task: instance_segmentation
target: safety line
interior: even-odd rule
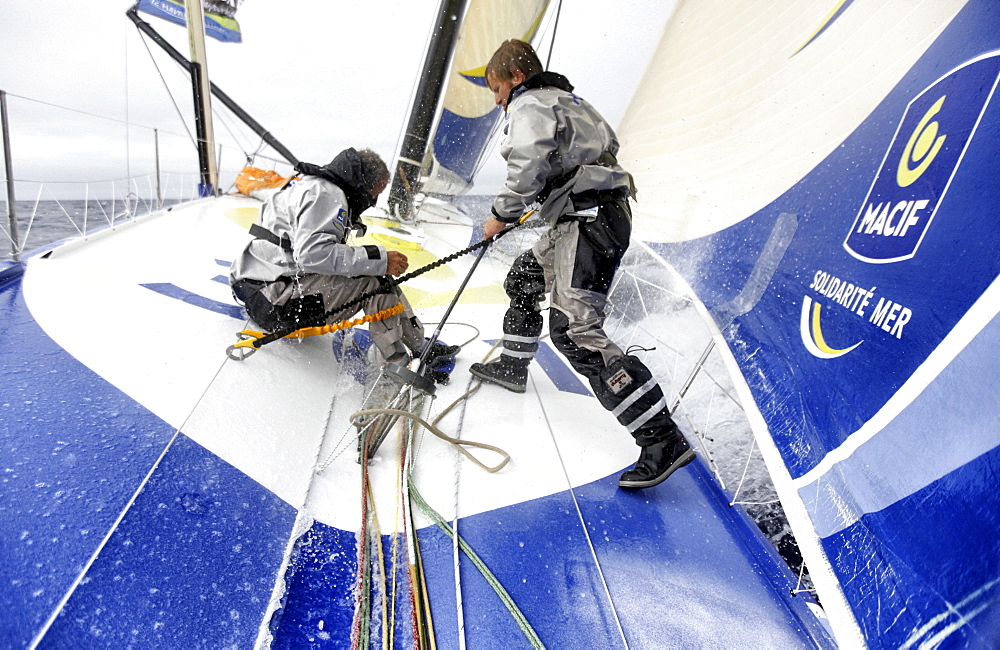
[[[412,478],[411,472],[417,458],[417,445],[422,436],[419,436],[419,429],[413,420],[407,420],[404,426],[405,430],[403,441],[405,447],[401,452],[400,477],[402,481],[402,488],[398,495],[404,509],[404,532],[407,543],[407,552],[410,556],[409,568],[412,617],[415,643],[422,650],[432,650],[437,648],[430,599],[419,541],[417,525],[413,516],[412,503],[409,497]],[[415,390],[410,386],[409,409],[416,413],[427,414],[432,410],[435,397]]]
[[[291,563],[291,558],[298,541],[311,525],[312,517],[308,513],[309,498],[318,473],[321,454],[332,424],[332,419],[337,401],[337,394],[335,390],[332,395],[324,426],[313,458],[312,471],[294,521],[283,554],[282,562],[277,572],[269,601],[259,626],[254,646],[257,650],[270,646],[272,639],[270,628],[270,620],[279,607],[286,588],[286,575]]]
[[[138,128],[144,128],[151,131],[156,129],[136,123],[131,123],[126,120],[119,119],[96,114],[62,105],[21,95],[15,93],[7,92],[7,96],[46,106],[79,114],[94,118]],[[168,131],[162,131],[160,132],[179,137],[183,137],[183,134],[175,133]],[[67,183],[73,181],[63,181]]]
[[[371,647],[370,634],[371,636],[372,592],[376,578],[379,589],[376,595],[380,603],[381,615],[382,645],[385,647],[386,634],[389,623],[388,610],[388,593],[384,551],[382,543],[382,528],[375,505],[374,493],[370,481],[367,481],[367,498],[371,504],[370,515],[372,526],[367,540],[370,545],[369,552],[367,607],[368,616],[366,621],[369,640],[367,647]],[[395,587],[395,568],[393,564],[393,582]],[[395,604],[393,603],[393,616],[395,612]]]
[[[410,495],[424,514],[428,517],[448,536],[456,538],[462,550],[473,563],[493,589],[527,638],[533,648],[543,648],[544,646],[532,627],[507,591],[485,563],[465,540],[458,536],[450,526],[422,497],[411,480],[410,487]]]
[[[383,612],[383,626],[390,630],[387,644],[385,632],[383,635],[383,647],[394,648],[397,604],[398,573],[400,552],[400,536],[406,538],[408,533],[404,499],[405,487],[405,476],[406,456],[408,452],[408,446],[405,436],[401,440],[397,459],[399,463],[398,469],[395,473],[396,487],[395,511],[394,520],[397,527],[402,519],[402,532],[393,531],[391,549],[392,590],[391,605],[388,610]],[[407,539],[407,553],[409,553],[409,540]],[[411,603],[413,598],[411,593]]]
[[[461,566],[461,552],[459,542],[460,537],[459,522],[459,493],[462,463],[460,455],[454,450],[455,477],[453,499],[453,509],[452,528],[454,532],[452,539],[453,572],[455,589],[457,630],[459,643],[459,650],[466,650],[466,645],[464,614],[464,601],[462,597]],[[481,382],[473,389],[472,384],[477,382],[476,378],[470,374],[467,384],[465,393],[462,398],[462,406],[455,432],[456,439],[461,439],[464,429],[464,423],[468,405],[468,397],[476,391]],[[434,421],[435,425],[451,410],[453,405],[446,408]]]
[[[368,511],[367,484],[369,476],[366,470],[368,459],[368,444],[362,444],[361,453],[361,525],[357,535],[358,543],[357,554],[357,575],[355,579],[355,610],[352,623],[351,644],[352,650],[362,647],[367,647],[367,614],[364,610],[367,603],[365,596],[369,588],[366,578],[366,573],[368,569]]]
[[[459,650],[465,650],[466,646],[464,615],[464,602],[462,596],[462,588],[460,568],[460,560],[461,554],[459,528],[459,496],[460,480],[462,463],[457,447],[453,447],[453,453],[454,473],[455,477],[453,493],[451,530],[453,570],[455,593],[457,634]],[[431,423],[436,427],[457,405],[462,404],[454,439],[460,441],[464,426],[464,422],[469,398],[478,391],[481,384],[478,379],[470,375],[467,382],[466,391],[440,412]],[[484,363],[496,346],[496,343],[483,359]],[[462,344],[463,347],[475,338]]]
[[[573,501],[582,529],[583,535],[586,540],[592,556],[606,596],[611,606],[611,611],[623,643],[623,647],[628,648],[628,642],[624,632],[614,600],[611,594],[585,519],[576,496],[567,468],[560,451],[558,443],[554,435],[552,426],[540,394],[536,389],[535,394],[541,411],[546,422],[557,456],[568,486],[568,491]],[[530,374],[532,386],[535,386],[534,377]]]
[[[53,610],[43,626],[32,641],[28,648],[34,650],[45,636],[74,593],[125,517],[173,444],[181,430],[177,429],[155,462],[104,537],[72,584]]]
[[[180,425],[174,432],[162,451],[103,538],[76,578],[67,590],[28,647],[34,650],[43,639],[51,627],[104,549],[156,471],[186,425],[206,395],[221,373],[225,363],[225,359],[220,365]]]

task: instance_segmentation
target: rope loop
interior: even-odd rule
[[[435,426],[409,411],[398,409],[364,409],[351,414],[350,420],[356,427],[363,422],[359,419],[369,415],[379,415],[383,414],[406,418],[414,421],[420,424],[438,438],[452,445],[471,461],[489,473],[496,473],[505,467],[511,459],[510,454],[498,447],[484,443],[468,440],[461,440],[449,436]],[[502,457],[501,462],[493,467],[485,464],[464,448],[465,446],[480,448],[494,452]]]

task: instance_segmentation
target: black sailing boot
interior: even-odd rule
[[[695,457],[695,452],[680,433],[675,428],[673,434],[662,440],[641,448],[640,456],[633,469],[628,470],[620,476],[619,487],[627,489],[638,489],[656,486],[665,480],[678,469],[690,463]]]
[[[474,363],[470,368],[470,373],[484,381],[497,384],[517,393],[524,393],[526,389],[530,359],[519,359],[502,353],[498,359],[488,363]]]
[[[454,367],[455,357],[462,347],[458,345],[448,345],[435,340],[428,352],[426,361],[427,371],[427,376],[437,384],[447,385],[450,380],[450,372]],[[415,353],[417,357],[422,357],[424,351],[430,340],[426,338],[420,352]]]
[[[454,358],[461,349],[461,346],[455,345],[447,345],[439,341],[435,340],[431,347],[426,361],[427,365],[434,367]],[[420,350],[413,354],[417,357],[421,357],[425,348],[429,341],[426,337],[424,343]]]

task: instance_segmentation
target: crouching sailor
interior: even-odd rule
[[[330,315],[327,311],[365,294],[383,288],[360,305],[369,316],[402,304],[403,312],[371,323],[369,329],[373,343],[385,361],[406,363],[425,346],[424,328],[397,287],[385,287],[379,276],[399,276],[408,270],[408,258],[402,253],[371,245],[353,246],[346,243],[351,230],[362,228],[360,214],[373,205],[388,183],[389,175],[384,161],[372,150],[345,149],[324,167],[301,162],[295,169],[303,175],[270,196],[262,207],[260,225],[250,229],[255,237],[231,266],[230,281],[235,299],[245,307],[252,321],[270,332],[336,323],[351,317],[360,309],[356,306]],[[428,357],[453,356],[459,347],[436,344]]]
[[[577,372],[585,376],[603,406],[624,425],[641,449],[637,464],[619,477],[621,488],[643,488],[657,485],[696,456],[672,420],[661,388],[641,360],[610,341],[603,330],[607,295],[631,235],[631,210],[627,199],[633,194],[631,177],[615,160],[619,144],[611,127],[590,104],[572,93],[573,88],[564,76],[545,71],[529,44],[514,40],[503,42],[486,67],[486,82],[507,115],[506,138],[500,150],[507,163],[507,179],[484,226],[484,237],[490,237],[518,219],[529,204],[542,203],[540,214],[550,225],[533,248],[515,260],[504,284],[511,301],[503,322],[503,350],[498,360],[470,367],[473,375],[516,392],[525,392],[529,365],[537,349],[543,321],[539,305],[546,292],[551,292],[549,318],[551,340]]]

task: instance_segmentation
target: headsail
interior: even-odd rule
[[[1000,72],[1000,9],[988,0],[925,3],[918,13],[903,7],[849,3],[802,3],[771,15],[702,3],[681,4],[621,128],[623,164],[635,174],[639,190],[636,231],[680,271],[711,312],[735,366],[745,379],[744,402],[756,406],[756,434],[839,641],[880,647],[996,643],[1000,598],[996,477],[1000,470],[1000,421],[988,406],[998,403],[999,282],[996,163],[1000,153],[1000,109],[996,94]]]
[[[458,196],[469,189],[501,116],[484,79],[486,63],[503,40],[514,38],[530,41],[537,38],[549,0],[523,0],[501,3],[473,0],[469,2],[444,0],[439,11],[439,22],[425,58],[425,69],[396,165],[389,201],[392,213],[407,216],[412,208],[413,195],[420,192]],[[434,83],[435,74],[445,73],[438,84]]]

